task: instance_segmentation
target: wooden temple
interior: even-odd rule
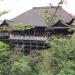
[[[7,40],[11,42],[11,45],[12,43],[15,47],[15,44],[18,44],[22,46],[25,52],[30,52],[30,50],[38,50],[48,48],[47,44],[44,42],[48,39],[47,38],[52,36],[53,35],[66,35],[70,33],[69,31],[68,33],[68,29],[70,29],[71,25],[71,24],[73,21],[74,20],[72,15],[71,15],[67,12],[61,7],[60,6],[56,14],[59,18],[59,20],[54,24],[49,27],[48,28],[45,22],[43,15],[42,17],[42,13],[44,13],[47,9],[50,13],[54,13],[55,12],[55,8],[57,7],[53,6],[55,7],[46,6],[48,7],[35,7],[30,10],[29,10],[18,16],[10,20],[15,23],[11,24],[13,25],[18,23],[22,23],[32,26],[32,28],[30,29],[28,29],[24,31],[14,30],[10,32],[0,32],[0,40]],[[4,22],[1,23],[0,22],[1,26],[7,24],[5,25],[9,25],[9,21],[8,23],[5,19]]]

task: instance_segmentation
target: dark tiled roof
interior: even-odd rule
[[[16,22],[14,23],[24,23],[28,25],[37,26],[46,26],[46,24],[43,16],[42,15],[47,9],[51,15],[52,14],[56,11],[55,10],[56,7],[51,6],[53,7],[46,6],[48,7],[35,7],[28,11],[23,13],[23,14],[20,15],[15,17],[16,18],[11,19],[14,21]],[[72,16],[68,13],[61,7],[60,6],[56,14],[59,18],[61,20],[65,22],[65,23],[69,23],[73,18],[73,16]]]
[[[70,25],[66,24],[65,22],[60,20],[61,21],[59,21],[50,27],[50,29],[67,29],[71,28]]]
[[[0,26],[4,21],[5,20],[0,20]]]
[[[0,26],[5,25],[9,25],[13,23],[14,21],[3,19],[5,20],[0,20]]]

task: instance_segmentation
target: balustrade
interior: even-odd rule
[[[13,39],[20,40],[39,40],[44,41],[48,38],[47,37],[39,36],[27,36],[15,35],[10,34],[9,37],[9,39]]]

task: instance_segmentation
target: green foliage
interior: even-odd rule
[[[3,25],[5,26],[0,26],[0,31],[6,31],[19,30],[24,31],[28,29],[32,28],[32,27],[22,23],[18,23],[20,24],[11,25],[7,26]]]
[[[59,73],[59,74],[56,75],[75,75],[75,63],[71,61],[68,60],[68,61],[61,62],[63,63],[63,66]]]
[[[0,75],[5,75],[6,75],[7,71],[5,71],[6,68],[10,68],[8,66],[10,65],[6,65],[6,66],[5,68],[5,64],[9,59],[9,55],[8,57],[9,50],[10,48],[8,47],[10,46],[0,41]],[[3,73],[3,71],[4,71],[4,72]],[[6,74],[4,74],[4,73],[5,73]]]
[[[8,49],[9,51],[9,45],[6,44],[0,41],[0,54],[3,52],[7,51]]]
[[[51,48],[50,51],[53,55],[54,60],[51,61],[54,62],[56,61],[58,69],[56,69],[57,73],[55,71],[55,74],[53,70],[55,70],[54,69],[53,67],[53,69],[52,71],[51,69],[53,75],[74,75],[75,73],[75,62],[74,64],[75,58],[75,34],[73,34],[72,37],[68,38],[61,38],[63,37],[57,38],[57,37],[51,40],[49,40],[51,41],[47,43],[49,44]]]
[[[41,60],[35,65],[36,68],[38,72],[38,75],[51,75],[51,71],[50,70],[51,66],[50,62],[51,64],[52,55],[49,50],[45,50],[40,52],[39,52]],[[37,57],[38,57],[38,56],[37,55]]]
[[[75,32],[75,18],[72,24],[71,22],[71,26],[69,30],[71,32]]]
[[[8,13],[8,11],[2,11],[4,12],[0,12],[0,16],[1,16]]]
[[[47,40],[49,41],[47,41],[50,46],[50,48],[45,50],[37,51],[32,51],[31,54],[30,54],[27,56],[26,57],[23,53],[23,56],[18,56],[18,53],[16,53],[16,50],[18,51],[19,47],[18,49],[18,45],[17,47],[15,51],[14,51],[16,56],[13,55],[15,54],[10,54],[14,56],[10,57],[7,57],[7,56],[9,52],[9,45],[6,44],[2,42],[0,42],[0,51],[1,49],[0,54],[0,75],[75,75],[75,32],[73,35],[65,37],[53,37],[49,39]]]
[[[11,31],[11,27],[9,26],[3,25],[5,26],[0,26],[0,32],[7,31]]]
[[[16,61],[12,64],[11,71],[11,75],[33,75],[32,72],[32,70],[30,66],[29,65],[29,61],[26,57],[22,57],[22,58],[17,61]]]
[[[56,23],[59,19],[59,17],[55,14],[50,14],[47,9],[43,14],[43,15],[45,22],[46,23],[48,27],[50,27]]]
[[[7,61],[8,57],[8,53],[10,48],[8,47],[10,46],[0,41],[0,64],[1,64],[6,61]]]
[[[29,29],[32,27],[27,25],[26,25],[22,23],[18,24],[17,24],[12,27],[12,30],[20,30],[25,31],[23,30]]]

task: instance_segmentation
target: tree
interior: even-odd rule
[[[8,13],[8,11],[0,11],[0,16],[1,16]],[[0,0],[1,3],[3,0]]]
[[[75,45],[74,47],[75,41],[75,34],[74,34],[70,37],[66,37],[68,38],[62,37],[57,38],[57,37],[52,39],[52,41],[50,38],[49,44],[51,48],[50,47],[50,51],[53,55],[53,59],[51,60],[53,64],[55,61],[58,68],[57,70],[57,74],[55,74],[54,73],[54,71],[51,72],[53,73],[52,75],[54,74],[55,75],[73,75],[75,74],[74,68],[75,70],[75,62],[74,64],[75,58],[74,60],[75,56]],[[52,69],[54,70],[55,68]]]
[[[24,57],[20,58],[17,62],[16,60],[13,64],[12,62],[11,71],[11,75],[34,75],[30,66],[29,67],[29,62],[31,62],[27,59],[29,58]]]
[[[27,29],[30,29],[32,27],[25,24],[21,23],[18,24],[16,24],[10,28],[12,28],[12,30],[19,30],[23,31]]]
[[[59,1],[58,5],[55,9],[55,12],[54,13],[50,13],[47,9],[43,14],[43,16],[45,20],[47,26],[48,24],[48,28],[49,27],[56,23],[59,19],[59,18],[56,14],[60,6],[62,6],[62,5],[64,2],[64,0],[60,0],[62,1]]]
[[[8,11],[2,11],[1,13],[0,11],[0,16],[1,16],[8,13]]]
[[[6,62],[8,62],[9,58],[9,54],[8,56],[10,48],[9,45],[4,43],[0,41],[0,75],[5,75],[3,74],[2,73],[4,69],[4,67],[6,68],[7,67],[8,69],[8,65],[5,67],[5,64],[8,64]],[[4,71],[5,73],[7,72],[5,71]]]
[[[8,47],[10,46],[0,41],[0,64],[4,62],[2,61],[6,61],[8,58],[8,52],[10,48]]]

